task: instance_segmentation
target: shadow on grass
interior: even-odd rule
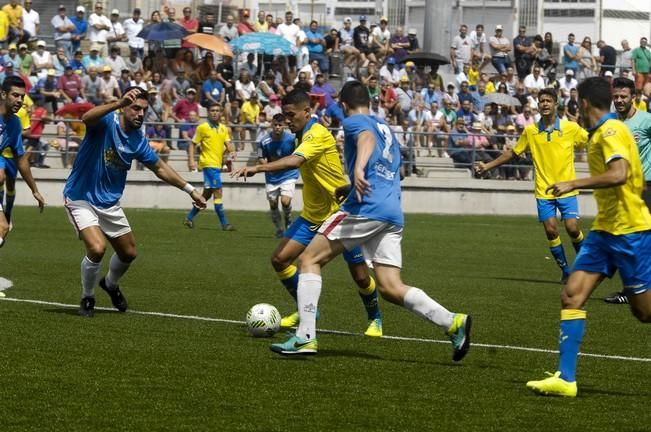
[[[78,309],[76,308],[55,308],[53,309],[44,309],[45,312],[52,313],[62,314],[75,316],[79,316]],[[95,315],[102,314],[121,314],[121,312],[117,311],[95,309],[94,311]]]
[[[507,281],[516,282],[523,282],[541,284],[551,285],[555,285],[562,286],[558,281],[554,281],[547,279],[538,279],[522,278],[500,277],[489,277],[488,279]],[[484,278],[486,277],[481,277]]]

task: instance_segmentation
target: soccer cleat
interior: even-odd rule
[[[465,357],[470,347],[470,337],[472,321],[471,316],[464,314],[454,314],[453,322],[447,333],[453,346],[453,361],[460,361]]]
[[[282,355],[313,355],[317,354],[318,343],[316,339],[306,340],[293,335],[286,342],[282,343],[272,344],[270,347],[272,351]]]
[[[623,290],[622,292],[617,292],[610,295],[604,298],[604,302],[611,304],[628,304],[629,302],[628,297],[624,294]]]
[[[281,328],[290,328],[295,327],[298,325],[300,318],[299,320],[299,315],[298,311],[295,311],[295,312],[285,317],[282,317],[280,325]]]
[[[222,226],[222,230],[225,231],[235,231],[235,227],[233,225],[229,224],[226,224]]]
[[[547,372],[549,376],[543,380],[535,381],[530,381],[526,383],[526,387],[538,395],[551,396],[576,397],[577,391],[577,387],[576,382],[570,382],[566,381],[560,377],[560,371],[558,371],[554,374]]]
[[[94,316],[95,298],[93,297],[82,297],[80,304],[79,315],[85,317],[91,318]]]
[[[374,337],[383,337],[382,320],[379,318],[375,318],[377,319],[370,320],[369,323],[367,330],[364,333],[365,336]]]
[[[193,221],[189,219],[185,218],[187,219],[184,219],[183,224],[185,226],[188,228],[192,229],[194,226]]]
[[[106,279],[102,278],[99,283],[100,287],[110,296],[113,306],[121,312],[127,312],[128,304],[126,299],[121,292],[119,286],[114,287],[116,288],[110,289],[106,284]]]
[[[277,230],[275,234],[275,237],[276,239],[280,239],[284,237],[284,231],[282,230]]]

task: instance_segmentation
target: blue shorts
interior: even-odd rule
[[[204,188],[209,189],[219,189],[222,187],[221,178],[221,169],[215,168],[203,168]]]
[[[14,158],[6,158],[0,155],[0,170],[5,170],[6,178],[17,178],[17,166],[16,162]]]
[[[624,235],[615,235],[601,231],[590,231],[575,260],[572,271],[583,271],[603,274],[610,278],[619,269],[625,292],[632,294],[640,294],[647,291],[651,286],[651,231],[647,231]]]
[[[313,224],[300,216],[293,221],[293,222],[284,234],[285,237],[297,242],[306,247],[315,236],[317,234],[320,224]],[[355,247],[349,251],[345,250],[342,255],[345,261],[350,264],[355,264],[366,263],[360,247]]]
[[[536,199],[537,203],[538,217],[539,222],[543,222],[549,219],[557,217],[557,208],[560,213],[562,220],[573,219],[578,219],[579,217],[578,200],[576,195],[568,197],[556,199]]]

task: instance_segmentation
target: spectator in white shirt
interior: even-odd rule
[[[109,45],[109,53],[112,47],[116,46],[119,48],[123,46],[127,46],[127,41],[128,39],[124,28],[119,21],[120,13],[118,9],[113,9],[110,16],[111,28],[107,34],[107,42]],[[119,68],[118,73],[122,70]]]
[[[561,96],[564,98],[569,98],[571,89],[576,89],[578,86],[578,81],[574,77],[574,71],[571,69],[567,69],[565,72],[565,78],[559,81],[560,88],[561,92]]]
[[[250,100],[251,94],[256,92],[255,85],[251,79],[248,70],[243,69],[240,73],[240,79],[236,81],[235,86],[236,94],[239,99],[243,101]]]
[[[121,71],[125,69],[129,69],[124,60],[119,54],[121,49],[117,46],[113,46],[110,51],[111,51],[110,55],[104,59],[106,65],[110,66],[112,70],[112,75],[117,79],[120,77]]]
[[[53,61],[51,53],[45,49],[46,45],[45,41],[39,40],[37,43],[37,47],[36,51],[32,52],[32,61],[37,78],[34,83],[35,84],[38,79],[42,79],[46,78],[48,69],[53,68]]]
[[[100,55],[104,57],[108,56],[107,36],[112,27],[110,19],[103,14],[103,5],[99,2],[95,4],[95,12],[91,14],[88,21],[89,33],[89,40],[93,43],[98,44],[101,48]]]
[[[24,32],[29,34],[29,39],[31,40],[37,38],[40,32],[40,17],[38,12],[32,9],[32,0],[25,0],[23,10],[22,18],[23,24],[23,28]]]
[[[541,90],[545,88],[545,83],[544,79],[541,74],[541,68],[538,66],[534,66],[532,73],[526,76],[524,80],[524,86],[530,93],[532,88],[533,89]]]
[[[132,17],[125,20],[123,25],[128,41],[130,52],[135,52],[137,57],[142,60],[144,56],[144,39],[137,37],[138,34],[142,29],[144,25],[144,21],[141,17],[141,10],[138,8],[134,8]]]
[[[396,67],[396,61],[394,57],[389,57],[385,65],[381,67],[379,72],[381,80],[388,82],[393,85],[393,84],[398,83],[401,77],[402,76],[400,72]]]
[[[277,28],[277,32],[283,37],[290,42],[293,47],[297,47],[297,37],[300,29],[293,21],[293,14],[290,10],[285,13],[285,22],[278,25]],[[296,56],[289,56],[288,61],[288,65],[293,73],[296,69]]]
[[[62,47],[65,51],[65,55],[69,58],[72,58],[73,54],[72,49],[72,32],[74,32],[76,28],[70,19],[66,15],[66,9],[64,5],[60,5],[58,9],[58,13],[52,18],[51,23],[54,29],[54,39],[56,48]]]
[[[475,58],[475,57],[480,59],[480,64],[479,68],[480,70],[489,63],[491,59],[490,50],[488,45],[488,41],[485,33],[483,24],[477,24],[476,29],[471,32],[469,36],[471,41],[471,49],[472,57]]]

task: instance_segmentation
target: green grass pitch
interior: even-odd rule
[[[292,310],[292,303],[273,273],[268,259],[276,244],[268,215],[261,213],[227,212],[237,232],[222,232],[212,211],[197,217],[194,231],[183,228],[181,211],[126,210],[136,236],[139,256],[121,284],[133,310],[233,320],[238,323],[98,311],[93,319],[78,318],[75,307],[0,301],[0,431],[430,431],[561,431],[649,430],[651,331],[636,321],[625,306],[605,305],[601,298],[619,287],[619,278],[603,283],[588,304],[588,325],[582,349],[585,353],[639,358],[635,361],[603,357],[582,357],[579,361],[579,397],[572,400],[542,398],[529,393],[524,383],[556,368],[557,354],[507,349],[503,346],[557,349],[560,273],[549,255],[543,231],[534,218],[408,215],[403,246],[405,282],[422,288],[450,309],[474,314],[473,341],[495,347],[475,346],[461,364],[452,363],[450,344],[414,340],[373,339],[360,336],[366,325],[364,310],[341,258],[325,268],[319,327],[348,334],[320,333],[318,356],[305,359],[283,358],[270,352],[269,343],[285,339],[281,332],[271,339],[251,338],[241,323],[249,306],[263,301],[276,305],[283,314]],[[61,208],[49,208],[41,216],[33,206],[15,210],[15,227],[0,255],[0,275],[15,282],[6,297],[76,305],[80,299],[79,264],[84,251]],[[382,302],[385,335],[445,341],[442,332],[401,308]],[[107,296],[98,290],[98,306],[111,306]],[[564,236],[567,255],[575,256],[568,240]]]

